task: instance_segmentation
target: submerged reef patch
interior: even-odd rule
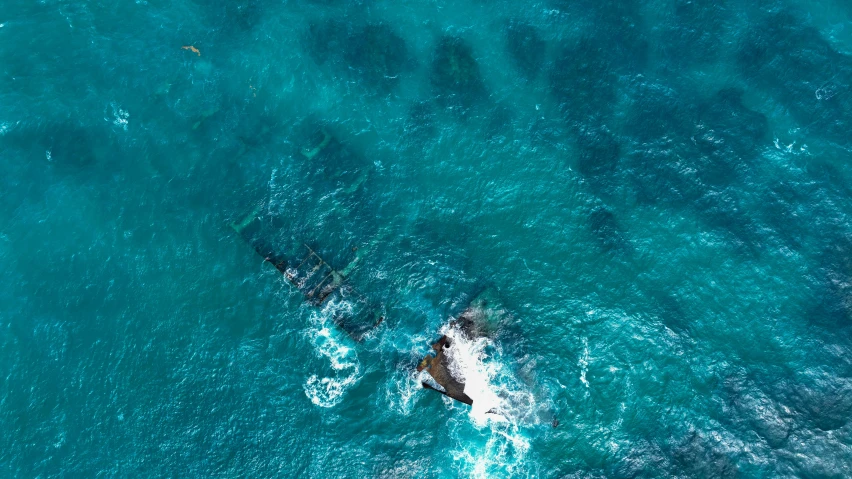
[[[612,252],[623,251],[629,247],[629,243],[625,237],[617,221],[615,216],[610,210],[603,206],[598,206],[591,211],[588,218],[588,223],[590,231],[597,241],[603,251],[608,252]]]
[[[367,25],[361,30],[350,36],[343,57],[349,67],[353,69],[366,84],[382,91],[388,91],[398,83],[400,76],[414,66],[414,61],[407,49],[405,40],[398,35],[391,27],[384,23]]]
[[[761,149],[769,145],[768,130],[768,121],[764,115],[747,108],[743,104],[741,90],[731,88],[721,90],[698,108],[695,131],[691,138],[698,151],[693,157],[701,179],[710,186],[727,186],[733,181],[742,178],[755,163]]]
[[[108,130],[99,126],[88,126],[69,120],[59,120],[30,125],[25,124],[17,126],[1,136],[0,141],[3,146],[22,152],[26,152],[28,156],[60,170],[77,171],[88,169],[99,162],[108,149],[111,142]]]
[[[335,19],[331,19],[324,21],[310,23],[304,37],[305,48],[310,55],[317,64],[322,65],[329,63],[333,64],[341,62],[343,54],[347,47],[349,39],[352,34],[352,27],[350,23]]]
[[[732,458],[715,444],[720,439],[713,437],[708,437],[697,431],[692,431],[671,449],[671,456],[674,467],[688,477],[710,477],[722,479],[734,479],[740,476],[739,469]]]
[[[538,29],[524,22],[514,20],[509,22],[505,30],[507,50],[522,78],[529,80],[535,79],[543,69],[547,51],[547,44],[541,37]]]
[[[397,85],[401,76],[410,71],[416,66],[416,62],[408,50],[405,40],[395,32],[393,28],[385,23],[368,24],[361,26],[355,23],[333,19],[310,24],[305,39],[308,51],[319,65],[331,65],[337,74],[355,77],[367,90],[377,93],[387,93]]]
[[[577,170],[592,186],[596,192],[611,192],[615,190],[619,182],[618,170],[621,154],[621,145],[615,136],[607,130],[602,128],[592,128],[581,131],[577,139],[577,151],[576,166]]]
[[[583,38],[575,45],[564,48],[557,56],[550,73],[550,89],[565,119],[571,124],[579,123],[594,126],[600,125],[611,116],[616,100],[616,79],[610,59],[603,47],[590,38]]]
[[[714,62],[718,59],[727,18],[732,13],[725,0],[709,2],[686,0],[674,0],[668,21],[663,27],[658,47],[666,62],[677,67],[686,67],[707,64]]]
[[[411,147],[422,148],[437,135],[438,129],[436,125],[435,113],[431,102],[424,101],[414,103],[408,107],[407,113],[403,125],[403,131],[401,136],[404,142]]]
[[[439,103],[443,106],[450,107],[459,107],[465,109],[484,99],[487,95],[485,87],[477,60],[474,56],[472,48],[462,38],[451,36],[444,36],[439,39],[433,55],[431,77],[431,82]]]
[[[755,23],[741,40],[737,54],[737,63],[742,74],[755,86],[771,94],[775,100],[782,104],[803,127],[823,135],[845,146],[849,146],[852,141],[848,133],[852,124],[852,95],[838,94],[852,87],[852,58],[835,50],[815,29],[802,23],[795,15],[787,11],[770,13],[762,22]]]
[[[601,49],[618,74],[641,72],[648,62],[649,43],[644,26],[644,17],[641,11],[642,3],[635,0],[551,0],[556,7],[570,16],[582,19],[588,26],[581,34]]]
[[[246,32],[256,27],[263,19],[266,12],[266,0],[193,0],[205,14],[207,21],[218,30],[230,34]]]

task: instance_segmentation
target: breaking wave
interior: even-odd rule
[[[493,423],[484,430],[479,430],[472,433],[468,431],[456,435],[455,441],[457,445],[451,452],[453,459],[459,464],[460,474],[471,478],[528,477],[535,475],[534,468],[527,457],[530,449],[529,439],[522,433],[519,426],[508,423]]]
[[[333,319],[336,314],[351,313],[352,305],[344,301],[331,301],[320,310],[311,312],[310,327],[305,331],[313,346],[315,355],[326,360],[331,367],[330,375],[322,377],[316,374],[309,376],[304,386],[305,393],[314,405],[328,408],[337,405],[342,399],[346,391],[352,387],[361,378],[361,370],[357,355],[348,337],[341,333],[334,323]]]
[[[499,344],[486,337],[469,338],[461,329],[454,325],[446,325],[440,332],[452,340],[453,347],[446,350],[451,374],[466,385],[464,391],[473,401],[469,416],[475,425],[482,427],[492,422],[505,422],[528,425],[537,424],[539,420],[539,406],[535,396],[526,385],[520,382],[507,364]]]
[[[455,444],[451,454],[465,476],[479,478],[502,477],[523,477],[531,475],[528,462],[530,442],[526,432],[530,427],[540,424],[543,408],[528,385],[521,382],[514,373],[511,363],[503,354],[499,344],[486,337],[469,338],[456,324],[450,324],[441,329],[441,333],[451,338],[453,347],[446,350],[451,374],[465,384],[464,391],[473,401],[469,414],[470,424],[460,424],[454,428]],[[449,407],[455,407],[454,401],[444,398]]]

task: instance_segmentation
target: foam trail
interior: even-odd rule
[[[397,371],[388,385],[385,390],[385,399],[390,409],[391,410],[403,416],[408,416],[413,412],[414,401],[419,390],[421,389],[419,375],[413,374],[409,372]]]
[[[351,305],[343,301],[330,301],[322,310],[312,311],[310,320],[311,326],[306,330],[306,334],[313,344],[315,353],[318,357],[325,358],[331,366],[331,375],[327,377],[320,377],[315,374],[309,377],[304,385],[305,393],[314,405],[327,408],[335,406],[342,400],[344,393],[360,379],[361,374],[360,365],[354,348],[348,345],[347,336],[339,331],[331,318],[336,314],[351,312]]]
[[[580,368],[580,381],[584,384],[586,388],[589,388],[589,383],[587,379],[588,367],[590,360],[590,354],[587,337],[586,339],[584,336],[583,341],[584,349],[583,356],[579,359],[578,364]]]

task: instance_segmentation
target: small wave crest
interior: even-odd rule
[[[333,318],[338,314],[351,313],[352,305],[344,301],[332,301],[320,310],[311,312],[310,327],[305,331],[313,346],[315,355],[326,360],[331,367],[330,374],[324,377],[316,374],[309,376],[304,386],[305,393],[314,405],[327,408],[337,405],[342,399],[345,392],[359,380],[361,375],[360,366],[355,349],[348,344],[348,337],[340,332],[334,324]]]

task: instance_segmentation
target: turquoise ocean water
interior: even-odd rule
[[[736,0],[352,1],[197,0],[114,2],[5,0],[0,8],[0,409],[0,477],[532,477],[553,478],[852,477],[852,8],[847,1]],[[495,295],[498,320],[489,338],[464,344],[468,382],[509,412],[499,419],[421,388],[414,369],[452,318],[483,290]],[[276,244],[310,244],[339,269],[359,258],[344,295],[315,308],[229,226],[254,210]],[[357,343],[334,325],[334,317],[363,300],[378,307],[385,320]]]

